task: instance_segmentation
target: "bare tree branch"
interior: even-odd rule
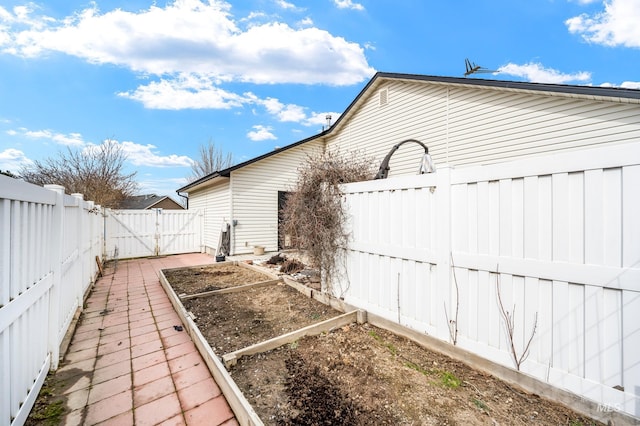
[[[50,157],[42,161],[34,161],[32,165],[24,166],[20,172],[20,177],[26,181],[37,185],[56,184],[64,186],[67,193],[83,193],[85,197],[105,207],[117,208],[122,200],[126,197],[134,194],[138,190],[138,185],[135,180],[136,173],[124,173],[124,164],[127,158],[120,145],[116,141],[105,140],[102,144],[85,148],[81,150],[73,150],[68,147],[66,152],[60,152],[57,157]]]
[[[199,150],[199,159],[194,161],[191,166],[192,174],[188,179],[190,181],[194,181],[217,171],[223,170],[233,165],[233,159],[231,153],[224,154],[221,150],[217,148],[212,140],[209,140],[208,145],[200,145]]]

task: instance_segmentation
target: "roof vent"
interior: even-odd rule
[[[384,88],[386,89],[381,89],[379,92],[379,106],[383,106],[387,105],[388,101],[388,89]]]

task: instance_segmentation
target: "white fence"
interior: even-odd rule
[[[353,238],[346,255],[346,274],[337,285],[346,302],[449,342],[457,327],[457,345],[498,363],[514,367],[496,290],[499,286],[504,309],[514,318],[515,350],[521,353],[537,319],[537,328],[527,357],[520,370],[548,383],[583,396],[607,407],[640,417],[640,142],[492,165],[455,169],[440,167],[436,174],[357,183],[345,185],[346,201],[349,208]]]
[[[170,210],[162,209],[140,210],[116,210],[106,209],[105,218],[106,240],[106,256],[110,259],[143,257],[185,253],[200,252],[203,248],[203,217],[199,210]]]
[[[101,254],[103,245],[103,221],[100,208],[82,200],[82,194],[64,195],[63,187],[52,185],[46,189],[4,176],[0,177],[0,424],[22,424],[27,417],[49,369],[57,368],[61,343],[77,310],[82,307],[84,293],[95,279],[97,272],[96,256]]]

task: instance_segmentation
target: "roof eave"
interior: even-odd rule
[[[207,187],[215,185],[223,181],[229,180],[229,176],[223,176],[216,172],[215,174],[206,176],[183,187],[177,190],[176,189],[176,193],[189,193],[197,191]]]

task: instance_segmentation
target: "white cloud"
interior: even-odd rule
[[[12,172],[17,173],[22,166],[32,164],[32,162],[21,150],[10,148],[0,152],[0,170],[7,170]]]
[[[227,81],[231,80],[258,83],[289,83],[346,85],[358,83],[372,75],[375,70],[368,65],[362,46],[317,28],[305,28],[295,29],[284,23],[273,22],[251,25],[246,29],[240,28],[230,12],[230,4],[221,0],[176,0],[164,7],[152,6],[145,10],[134,12],[117,9],[102,13],[95,5],[61,20],[36,15],[33,10],[18,11],[2,9],[0,16],[0,47],[4,52],[26,57],[39,57],[51,52],[58,52],[78,57],[95,64],[113,64],[126,67],[137,72],[163,76],[185,73],[199,73]]]
[[[253,130],[252,130],[247,133],[247,137],[253,141],[274,140],[278,138],[272,133],[273,128],[269,126],[257,125],[252,126]]]
[[[326,116],[331,114],[333,124],[341,114],[334,112],[318,113],[314,112],[307,114],[305,107],[293,104],[284,104],[277,99],[269,97],[263,100],[258,98],[252,94],[248,94],[254,103],[263,106],[269,114],[281,122],[294,122],[305,126],[322,125],[326,125]]]
[[[163,79],[140,86],[133,91],[121,92],[116,95],[140,102],[147,108],[156,109],[176,110],[187,109],[227,109],[240,106],[250,100],[245,97],[226,91],[216,86],[214,81],[204,76],[193,74],[182,74],[173,79]]]
[[[588,42],[610,46],[640,47],[640,2],[637,0],[612,0],[604,3],[605,10],[593,15],[583,14],[566,20],[565,24],[568,28],[569,32],[579,34]]]
[[[306,17],[299,21],[298,20],[297,26],[300,27],[309,27],[313,25],[314,24],[313,20],[309,17]]]
[[[497,71],[498,74],[505,74],[524,78],[532,82],[545,83],[564,84],[572,82],[588,82],[591,78],[590,72],[580,72],[572,74],[566,74],[551,68],[545,68],[542,64],[536,63],[529,63],[522,65],[510,63],[500,67]]]
[[[119,143],[124,153],[127,155],[128,161],[137,166],[162,167],[190,167],[193,162],[188,156],[181,156],[173,154],[165,156],[160,156],[153,152],[156,146],[149,144],[145,145],[137,144],[133,142],[125,141]]]
[[[336,112],[327,112],[325,113],[314,113],[306,120],[304,124],[308,126],[315,125],[327,126],[327,120],[326,118],[329,114],[331,117],[331,125],[335,124],[341,114]]]
[[[626,81],[619,85],[618,85],[610,83],[604,83],[599,86],[603,87],[618,87],[628,89],[640,89],[640,82],[636,82]]]
[[[277,5],[283,9],[290,9],[294,10],[297,9],[295,5],[286,1],[282,0],[275,0],[276,5]]]
[[[270,114],[274,115],[280,122],[300,122],[306,120],[305,108],[297,105],[291,104],[286,105],[274,98],[269,98],[257,102],[262,104]]]
[[[364,10],[364,6],[362,4],[356,3],[355,3],[351,0],[334,0],[335,5],[340,9],[341,9]]]
[[[181,156],[173,154],[164,156],[159,155],[153,152],[156,146],[149,144],[143,145],[128,141],[120,142],[116,140],[110,141],[119,145],[127,156],[127,160],[134,165],[139,166],[162,167],[191,167],[192,161],[188,156]],[[43,139],[52,141],[58,144],[88,150],[95,149],[97,145],[91,142],[84,141],[80,133],[71,133],[66,135],[61,133],[57,133],[50,130],[31,130],[24,128],[8,130],[6,133],[12,136],[22,136],[33,139]]]
[[[16,136],[20,135],[32,139],[43,139],[48,140],[60,145],[80,147],[86,143],[83,139],[81,134],[77,133],[70,133],[68,134],[58,133],[48,129],[40,130],[29,130],[25,128],[20,128],[16,130],[13,129],[6,132],[12,136]]]
[[[185,178],[164,178],[162,179],[144,179],[138,180],[139,188],[138,194],[149,194],[151,193],[163,196],[169,196],[176,201],[180,203],[185,201],[175,193],[175,190],[187,184],[188,180]]]

